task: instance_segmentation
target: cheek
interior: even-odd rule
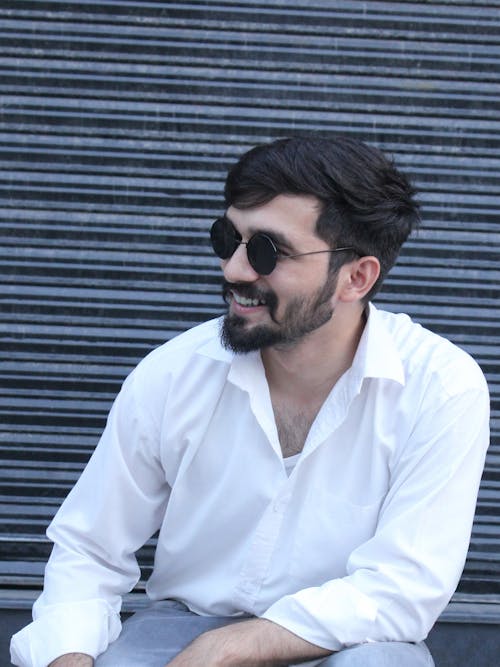
[[[301,272],[299,275],[292,274],[285,277],[280,276],[280,280],[273,283],[270,287],[277,295],[280,301],[284,299],[288,300],[295,297],[302,298],[307,298],[315,294],[322,288],[324,284],[321,280],[320,276],[310,272],[309,273]]]

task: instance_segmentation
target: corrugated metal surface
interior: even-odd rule
[[[425,223],[421,233],[408,244],[377,302],[388,308],[405,311],[470,351],[486,371],[492,392],[493,439],[482,487],[471,548],[460,591],[480,597],[500,593],[500,498],[498,265],[500,166],[499,102],[500,4],[476,2],[334,2],[315,0],[256,2],[134,2],[130,1],[28,2],[0,2],[0,128],[1,282],[0,497],[3,529],[0,536],[1,580],[4,587],[39,587],[43,560],[49,551],[43,530],[95,445],[110,404],[125,374],[149,349],[186,328],[220,312],[219,271],[204,239],[211,220],[221,209],[221,187],[226,167],[245,149],[262,140],[312,131],[345,133],[374,143],[392,154],[420,187]]]

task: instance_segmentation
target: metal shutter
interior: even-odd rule
[[[315,0],[240,2],[31,1],[13,0],[0,3],[1,260],[0,377],[1,514],[1,584],[16,597],[41,585],[42,565],[49,551],[44,528],[94,448],[111,402],[126,374],[148,350],[183,330],[221,312],[218,266],[205,241],[210,220],[221,211],[222,182],[227,166],[250,145],[277,137],[313,132],[347,134],[371,142],[394,155],[398,164],[413,176],[421,192],[425,222],[422,231],[408,243],[377,301],[385,308],[404,311],[471,352],[486,372],[492,393],[493,433],[468,560],[456,599],[500,599],[500,505],[498,251],[499,229],[499,110],[500,6],[498,2],[362,2]]]

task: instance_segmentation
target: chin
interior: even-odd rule
[[[227,314],[223,320],[220,330],[220,336],[221,342],[224,348],[239,354],[251,352],[275,345],[280,342],[283,342],[280,332],[275,330],[268,326],[262,325],[249,325],[245,319],[239,316],[232,314]]]

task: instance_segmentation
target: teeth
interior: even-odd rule
[[[264,301],[258,299],[254,299],[246,298],[237,294],[237,293],[233,292],[233,296],[236,302],[239,304],[247,307],[251,306],[255,306],[264,305]]]

